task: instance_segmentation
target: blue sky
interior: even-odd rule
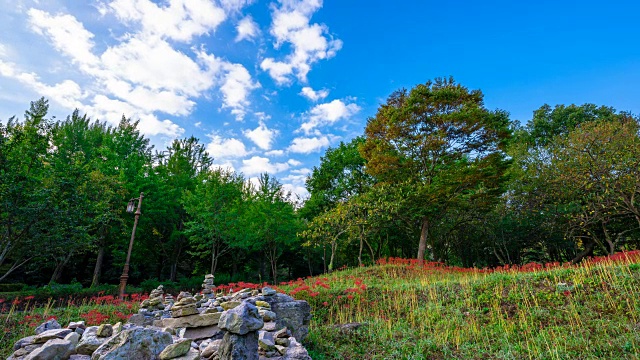
[[[206,145],[218,165],[232,168],[252,178],[265,171],[274,174],[290,189],[304,197],[304,179],[326,149],[362,133],[367,120],[390,93],[439,76],[454,76],[459,83],[484,91],[486,107],[510,111],[512,119],[526,122],[540,105],[596,103],[640,114],[640,6],[634,1],[616,1],[605,5],[600,1],[490,1],[478,2],[342,0],[278,0],[274,1],[230,0],[0,0],[0,122],[12,115],[22,115],[29,103],[42,95],[50,99],[52,116],[64,117],[77,107],[93,118],[117,123],[122,114],[140,120],[141,130],[161,149],[175,137],[194,135]]]

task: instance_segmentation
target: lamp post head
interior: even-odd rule
[[[126,212],[127,211],[129,213],[133,213],[135,209],[135,202],[133,198],[132,200],[130,200],[127,206]]]

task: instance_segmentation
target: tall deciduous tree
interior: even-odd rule
[[[51,208],[49,200],[49,189],[43,186],[43,182],[46,177],[46,166],[50,137],[51,121],[46,118],[48,110],[48,101],[43,98],[31,103],[30,109],[25,113],[25,121],[21,123],[14,117],[8,120],[6,126],[0,125],[0,270],[0,281],[35,257],[40,256],[46,251],[43,242],[46,238],[46,230],[45,221]]]
[[[193,255],[199,258],[210,258],[210,273],[215,274],[220,257],[227,253],[236,245],[234,240],[238,239],[241,235],[240,219],[243,215],[246,205],[243,198],[244,178],[234,172],[221,169],[214,169],[203,172],[200,176],[195,190],[186,192],[183,201],[185,209],[190,219],[185,225],[185,233],[189,238],[193,251]]]
[[[450,78],[433,80],[415,87],[410,91],[402,90],[393,93],[379,109],[375,117],[369,119],[365,130],[366,142],[360,149],[367,162],[367,171],[383,182],[407,188],[406,210],[418,219],[421,229],[417,258],[423,262],[428,240],[430,228],[436,219],[466,196],[481,197],[495,197],[502,191],[501,184],[507,164],[503,150],[510,135],[508,114],[503,111],[488,111],[483,104],[483,93],[479,90],[470,91]]]

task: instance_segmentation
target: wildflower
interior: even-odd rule
[[[323,304],[325,307],[329,305],[327,301],[323,302]]]
[[[346,296],[348,297],[347,298],[350,300],[351,300],[355,297],[351,294],[350,294]]]

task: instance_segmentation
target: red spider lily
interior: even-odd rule
[[[327,301],[323,302],[323,304],[325,307],[329,305]]]

